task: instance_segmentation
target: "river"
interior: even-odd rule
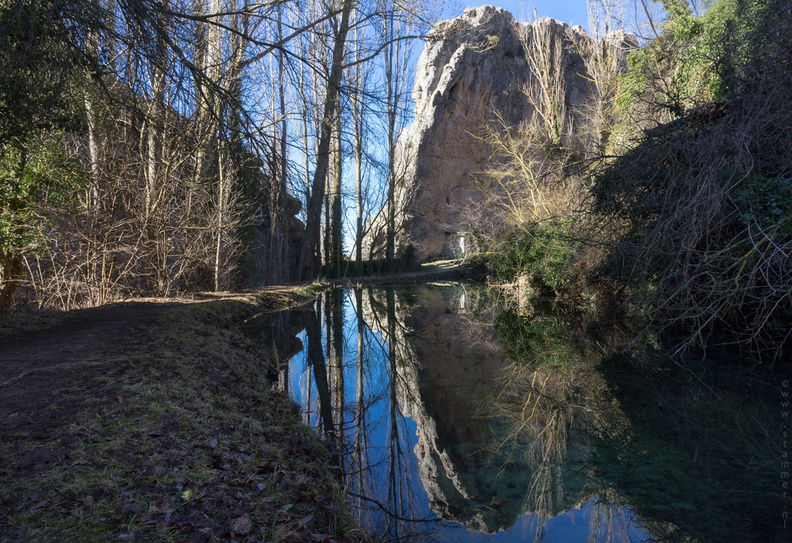
[[[681,360],[664,355],[662,348],[630,348],[630,333],[615,323],[591,322],[553,311],[552,307],[513,308],[482,289],[459,283],[405,287],[331,290],[313,305],[251,319],[247,326],[281,363],[277,385],[301,405],[304,422],[324,435],[346,483],[357,522],[388,541],[481,542],[786,541],[781,464],[785,446],[781,402],[786,382],[773,370],[738,360]]]

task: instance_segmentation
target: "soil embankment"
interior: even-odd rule
[[[34,323],[5,323],[0,332],[0,432],[0,538],[4,541],[248,541],[358,541],[365,538],[351,522],[343,507],[343,492],[329,465],[329,455],[315,435],[304,427],[290,399],[270,386],[277,367],[238,328],[243,319],[264,308],[278,308],[314,298],[318,289],[296,287],[259,293],[199,300],[166,300],[127,302],[51,316]]]

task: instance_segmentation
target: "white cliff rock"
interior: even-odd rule
[[[552,40],[563,47],[561,74],[565,80],[565,103],[568,111],[582,111],[588,102],[596,99],[595,90],[580,52],[591,40],[580,27],[574,27],[549,19],[541,19],[533,23],[517,23],[510,13],[500,8],[486,6],[467,10],[462,17],[438,23],[427,38],[426,45],[418,63],[413,93],[416,104],[414,122],[401,133],[397,146],[397,174],[400,178],[396,199],[397,209],[402,211],[397,228],[397,249],[401,254],[409,244],[414,247],[419,262],[436,258],[462,256],[468,249],[471,211],[484,197],[475,187],[476,174],[486,170],[494,152],[481,138],[482,127],[498,113],[507,125],[516,127],[535,113],[525,91],[526,86],[538,84],[526,57],[525,46],[535,39],[537,29],[548,30]],[[375,225],[370,231],[380,233],[376,238],[367,240],[367,245],[376,257],[384,248],[383,227]]]

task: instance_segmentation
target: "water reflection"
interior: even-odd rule
[[[682,402],[671,410],[673,424],[655,406],[669,382],[613,355],[592,325],[587,332],[558,316],[536,310],[529,318],[499,309],[483,292],[458,285],[432,288],[331,290],[321,301],[299,310],[264,316],[254,324],[283,365],[278,382],[302,407],[305,422],[323,433],[336,454],[360,523],[388,540],[465,541],[725,541],[731,533],[743,541],[782,541],[770,518],[778,504],[765,486],[763,495],[748,483],[754,505],[741,510],[742,520],[719,521],[735,507],[726,492],[720,506],[698,500],[698,495],[712,502],[712,491],[714,470],[701,462],[714,462],[720,453],[708,438],[707,450],[695,439],[693,423],[706,426],[710,413],[694,414],[692,402]],[[703,393],[689,380],[679,396]],[[748,479],[768,475],[765,465],[747,474]],[[765,417],[754,396],[750,416]],[[729,455],[743,455],[747,452],[729,448]],[[745,414],[735,408],[731,421]],[[771,450],[753,455],[766,459]],[[678,409],[687,410],[683,421]]]

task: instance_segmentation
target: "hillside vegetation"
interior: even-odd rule
[[[685,2],[664,1],[668,16],[661,33],[629,54],[608,121],[598,125],[604,134],[602,150],[574,163],[583,170],[574,176],[581,205],[568,205],[553,216],[525,223],[508,235],[492,262],[502,280],[530,273],[535,287],[577,305],[605,292],[614,294],[652,327],[672,331],[679,349],[703,346],[712,339],[724,337],[757,356],[778,357],[788,339],[792,312],[792,271],[788,260],[792,246],[792,142],[790,124],[792,7],[785,1],[718,0],[702,16],[694,17]],[[544,196],[550,200],[559,187],[546,186]],[[556,166],[569,171],[569,160]]]

